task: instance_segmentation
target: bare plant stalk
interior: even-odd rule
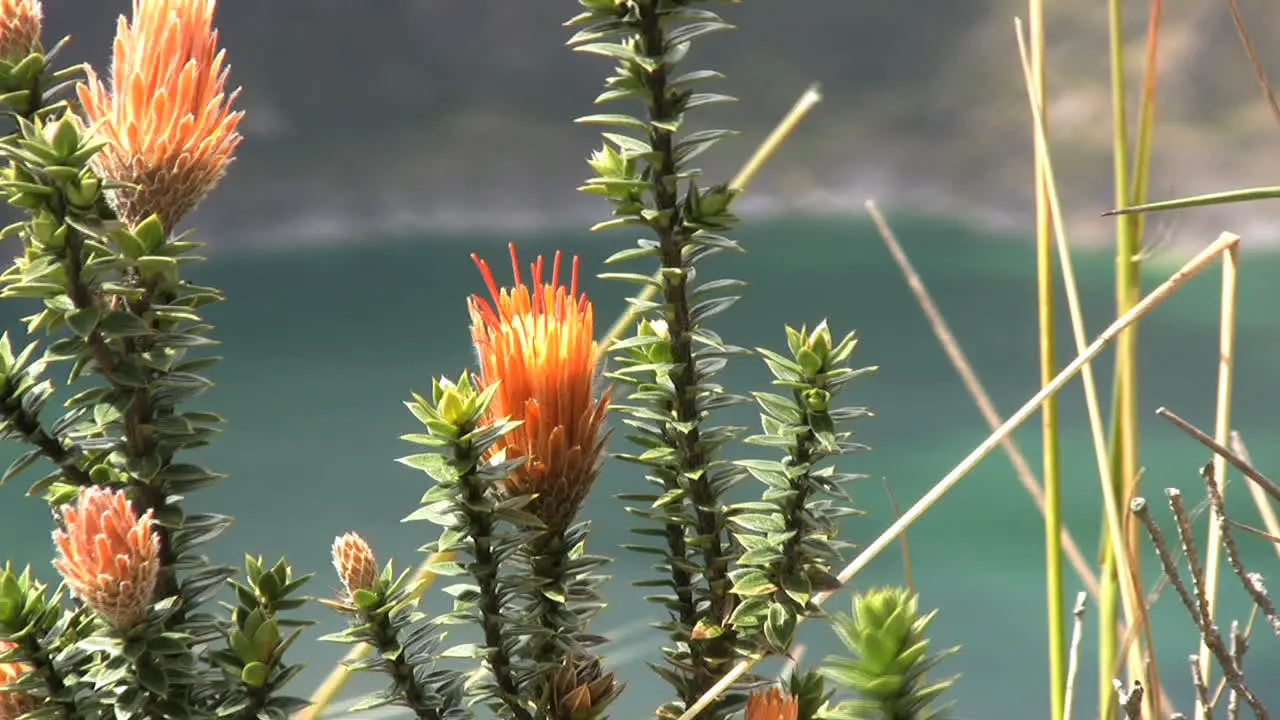
[[[937,483],[896,521],[873,541],[839,573],[838,577],[843,587],[891,544],[912,524],[943,497],[1001,442],[1038,411],[1046,398],[1056,393],[1125,329],[1163,302],[1228,248],[1239,244],[1240,238],[1232,233],[1222,233],[1219,237],[1104,330],[1087,349],[1073,360],[1047,385],[1042,388],[1003,424]],[[760,659],[756,656],[740,660],[714,685],[680,715],[678,720],[691,720],[736,682]],[[820,607],[834,592],[824,592],[814,596],[813,601]]]
[[[1065,688],[1063,720],[1071,720],[1073,707],[1075,685],[1079,669],[1080,653],[1088,595],[1084,592],[1078,592],[1073,612],[1074,619],[1073,630],[1070,645],[1068,666],[1065,681]]]
[[[1233,381],[1239,250],[1224,253],[1220,309],[1220,319],[1218,377],[1214,434],[1215,442],[1224,446],[1229,442],[1231,401]],[[1211,620],[1215,615],[1217,608],[1217,592],[1220,574],[1220,554],[1223,544],[1222,532],[1225,527],[1225,501],[1212,504],[1213,493],[1211,493],[1210,521],[1206,549],[1206,586],[1207,612]],[[1212,470],[1213,480],[1223,481],[1219,500],[1225,498],[1226,460],[1222,455],[1214,454]],[[1199,652],[1201,660],[1200,672],[1206,682],[1211,681],[1212,675],[1207,649],[1202,643]]]
[[[1273,506],[1262,488],[1257,483],[1249,482],[1247,487],[1269,534],[1273,538],[1280,538],[1280,521]],[[1230,447],[1237,456],[1252,467],[1252,462],[1246,445],[1238,432],[1233,431],[1230,436]],[[1280,540],[1273,539],[1273,548],[1280,557]]]
[[[1265,69],[1255,49],[1248,33],[1236,0],[1226,0],[1234,24],[1246,55],[1250,62],[1264,96],[1277,120],[1280,120],[1280,105],[1268,79]]]
[[[1162,407],[1157,409],[1156,413],[1169,421],[1206,447],[1225,458],[1232,466],[1241,471],[1244,476],[1259,487],[1268,495],[1280,502],[1280,486],[1243,459],[1185,420],[1166,408]]]
[[[1046,621],[1051,720],[1062,720],[1065,709],[1065,619],[1061,535],[1061,438],[1059,430],[1057,397],[1049,397],[1041,410],[1042,448],[1042,468],[1046,503],[1044,515],[1045,550]],[[1039,382],[1044,386],[1056,373],[1053,252],[1051,219],[1043,148],[1037,140],[1033,152],[1033,176],[1035,200],[1036,260],[1039,355]],[[1030,72],[1034,80],[1033,95],[1040,106],[1045,104],[1044,18],[1043,0],[1029,0]]]
[[[1006,420],[999,413],[933,298],[874,200],[868,200],[865,206],[882,239],[903,275],[908,286],[924,313],[934,334],[990,429],[995,432]],[[1001,447],[1008,456],[1020,483],[1031,498],[1042,516],[1047,512],[1044,492],[1029,462],[1014,439],[1010,437],[1001,442]],[[1062,547],[1078,578],[1091,596],[1096,599],[1098,592],[1098,582],[1068,527],[1061,530]]]
[[[1215,462],[1203,468],[1202,475],[1219,532],[1229,567],[1240,580],[1246,592],[1271,626],[1275,634],[1280,638],[1280,617],[1263,583],[1261,575],[1247,571],[1243,564],[1226,515],[1222,484],[1217,480]],[[1211,613],[1207,613],[1211,621]]]
[[[1212,710],[1214,706],[1210,698],[1209,688],[1201,667],[1202,661],[1199,655],[1189,655],[1189,662],[1193,688],[1197,701],[1197,707],[1202,709],[1197,716],[1198,720],[1212,720],[1213,714]]]
[[[1146,501],[1142,498],[1135,498],[1132,503],[1132,511],[1144,528],[1161,564],[1164,574],[1172,585],[1196,626],[1207,648],[1222,667],[1225,683],[1243,698],[1259,720],[1267,720],[1267,711],[1259,699],[1245,684],[1241,666],[1232,657],[1216,627],[1208,618],[1203,597],[1203,575],[1193,534],[1178,490],[1170,488],[1165,491],[1177,525],[1179,540],[1188,562],[1192,590],[1188,590],[1181,577],[1168,546],[1148,510]],[[1205,718],[1210,706],[1203,705],[1198,699],[1195,717],[1199,720]]]
[[[1101,410],[1091,366],[1085,365],[1081,373],[1102,493],[1105,522],[1104,535],[1110,555],[1104,554],[1104,568],[1113,567],[1119,587],[1106,592],[1118,591],[1124,611],[1125,625],[1132,637],[1134,628],[1140,631],[1149,652],[1154,645],[1141,592],[1141,583],[1131,560],[1135,553],[1125,540],[1120,500],[1127,493],[1114,491],[1118,484],[1114,462],[1109,458]],[[1068,242],[1066,236],[1044,121],[1042,105],[1037,101],[1036,80],[1031,67],[1021,23],[1015,19],[1016,33],[1033,124],[1037,154],[1042,157],[1054,232],[1077,352],[1082,352],[1085,346],[1084,321]],[[1131,670],[1146,680],[1148,686],[1156,691],[1147,693],[1153,714],[1158,708],[1155,702],[1163,697],[1154,663],[1148,673],[1143,662],[1141,645],[1127,645],[1125,650]],[[1101,610],[1113,607],[1115,598],[1103,592],[1099,600]],[[1104,613],[1104,620],[1114,626],[1118,625],[1115,616]],[[1114,675],[1109,668],[1101,671],[1108,679]],[[1118,654],[1112,651],[1108,656],[1114,660]],[[1121,634],[1113,629],[1113,636]]]

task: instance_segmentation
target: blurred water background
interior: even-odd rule
[[[416,428],[402,402],[411,390],[428,391],[432,375],[455,375],[474,361],[467,342],[464,297],[484,288],[467,254],[475,250],[503,268],[506,242],[513,239],[526,260],[557,249],[580,255],[588,269],[630,240],[628,235],[571,232],[369,238],[343,246],[218,253],[191,274],[194,280],[226,289],[228,301],[209,310],[226,359],[210,373],[219,384],[195,405],[226,414],[226,432],[201,459],[231,479],[190,499],[190,508],[234,514],[236,523],[211,549],[216,559],[238,565],[245,553],[286,556],[300,572],[318,572],[309,592],[327,596],[337,585],[327,554],[334,535],[356,528],[401,568],[419,562],[415,549],[435,536],[427,523],[401,524],[426,487],[426,476],[393,462],[413,449],[397,437]],[[702,277],[731,276],[750,281],[744,300],[719,320],[725,339],[744,346],[784,347],[783,325],[829,320],[837,333],[855,328],[862,340],[854,359],[881,370],[850,388],[846,400],[876,411],[857,430],[874,452],[846,460],[841,467],[872,476],[852,490],[867,515],[847,522],[848,538],[864,544],[894,520],[884,482],[905,508],[989,434],[870,224],[843,216],[812,216],[747,222],[738,234],[749,253],[710,259]],[[954,693],[958,718],[1035,717],[1047,712],[1041,522],[1003,455],[995,453],[908,533],[913,574],[924,605],[943,609],[933,628],[936,644],[964,646],[946,669],[964,674]],[[1001,411],[1009,415],[1037,389],[1032,246],[968,229],[958,223],[906,215],[890,218]],[[1153,414],[1162,404],[1204,427],[1212,427],[1219,274],[1211,270],[1193,281],[1141,325],[1144,488],[1166,520],[1160,489],[1174,485],[1199,500],[1197,467],[1209,458],[1204,450]],[[593,628],[615,639],[605,653],[630,686],[614,717],[646,718],[663,687],[643,663],[660,660],[660,636],[644,624],[656,612],[627,581],[648,575],[647,560],[618,549],[633,522],[612,495],[642,484],[632,465],[609,463],[583,514],[594,523],[591,551],[616,554],[607,607]],[[1276,396],[1280,381],[1280,328],[1273,320],[1278,295],[1267,279],[1280,271],[1280,257],[1251,252],[1242,267],[1238,375],[1234,420],[1262,469],[1280,467]],[[1066,519],[1088,555],[1098,538],[1098,485],[1079,380],[1064,389]],[[0,550],[51,580],[50,517],[19,481],[0,490]],[[1184,658],[1196,649],[1192,626],[1170,592],[1155,607],[1160,661],[1175,701],[1189,705]],[[1094,250],[1077,254],[1090,337],[1114,319],[1110,285],[1113,256]],[[306,696],[346,648],[307,641],[296,647],[310,664],[292,689]],[[895,546],[855,579],[852,589],[904,581],[902,557]],[[602,330],[622,308],[623,284],[588,278]],[[758,360],[732,362],[723,380],[734,389],[762,388],[768,376]],[[811,623],[800,632],[809,662],[839,650],[823,624]],[[1280,671],[1280,650],[1264,639],[1250,651],[1251,674],[1262,679]],[[1258,538],[1245,537],[1246,556],[1266,575],[1277,560]],[[1164,252],[1148,263],[1148,290],[1175,268],[1177,257]],[[1238,585],[1229,575],[1223,582],[1226,616],[1246,617]],[[1034,463],[1038,460],[1038,431],[1033,422],[1016,436]],[[313,637],[340,628],[337,616],[316,607]],[[20,302],[0,303],[3,328],[19,333]],[[1094,669],[1082,669],[1081,707],[1094,708]],[[1257,522],[1237,479],[1230,498],[1246,522]],[[723,412],[725,423],[758,427],[753,411]],[[1109,351],[1097,366],[1102,391],[1109,389]],[[849,611],[847,590],[829,601],[830,610]],[[448,596],[431,592],[426,609],[445,609]],[[1257,689],[1277,703],[1280,689],[1263,684]],[[1085,640],[1086,660],[1095,641],[1092,627]],[[358,678],[348,694],[373,687]],[[15,445],[5,445],[0,460],[15,456]]]

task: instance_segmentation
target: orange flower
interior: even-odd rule
[[[377,584],[379,572],[375,557],[368,543],[358,533],[350,532],[335,538],[332,550],[332,560],[348,596],[353,596],[357,590],[374,590]]]
[[[61,508],[64,529],[53,534],[59,557],[52,561],[73,592],[101,616],[122,630],[132,627],[144,618],[156,584],[159,562],[159,540],[153,529],[152,511],[148,511],[139,518],[122,491],[92,486],[82,491],[77,501]]]
[[[563,531],[571,522],[599,472],[604,440],[602,429],[608,403],[607,390],[597,398],[595,391],[597,351],[593,336],[593,309],[585,294],[578,293],[578,258],[573,258],[570,287],[560,285],[560,253],[556,252],[549,283],[544,282],[542,257],[532,264],[532,287],[523,284],[513,244],[510,249],[515,288],[499,290],[486,262],[472,255],[488,287],[492,302],[474,294],[469,300],[472,338],[479,357],[481,387],[499,384],[487,416],[491,422],[505,417],[524,422],[497,442],[491,452],[529,459],[505,483],[509,494],[538,494],[528,508],[554,531]]]
[[[25,714],[33,711],[39,707],[39,700],[23,692],[10,692],[0,690],[0,720],[15,720]],[[31,667],[24,663],[14,662],[0,663],[0,687],[17,682],[22,676],[31,671]],[[16,647],[14,643],[6,641],[0,641],[0,654],[4,654]]]
[[[759,690],[751,692],[746,705],[745,720],[797,720],[799,709],[799,700],[793,695],[776,688],[771,688],[767,690]]]
[[[0,0],[0,60],[17,63],[39,47],[43,15],[41,0]]]
[[[108,144],[94,158],[95,169],[105,178],[139,185],[138,189],[111,191],[109,198],[117,213],[132,226],[154,214],[158,215],[166,231],[172,231],[181,217],[194,208],[222,178],[242,138],[236,129],[244,113],[230,109],[240,90],[224,93],[229,68],[224,67],[225,52],[217,48],[218,32],[212,29],[215,0],[134,0],[132,23],[120,16],[114,45],[110,92],[91,69],[86,83],[76,88],[86,116]]]

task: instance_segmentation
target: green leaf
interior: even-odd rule
[[[423,453],[400,458],[396,461],[411,467],[423,471],[438,482],[443,483],[453,483],[458,481],[459,471],[445,456],[432,453]]]
[[[150,334],[151,330],[141,318],[131,313],[124,311],[115,310],[107,312],[101,319],[98,325],[100,331],[109,337],[127,337],[144,336]]]
[[[1203,195],[1167,201],[1151,203],[1108,211],[1105,216],[1151,212],[1226,204],[1280,198],[1280,186],[1243,189]]]

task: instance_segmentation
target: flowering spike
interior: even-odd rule
[[[43,13],[41,0],[0,0],[0,60],[14,63],[18,62],[40,47]]]
[[[53,563],[73,593],[114,626],[123,630],[134,626],[144,618],[156,584],[159,565],[159,540],[153,529],[152,510],[138,516],[122,491],[90,486],[81,492],[78,500],[61,508],[63,530],[54,531],[53,538],[59,554]]]
[[[373,591],[377,584],[379,572],[375,557],[369,544],[357,533],[349,532],[335,538],[332,549],[333,564],[349,597],[353,596],[357,590]]]
[[[0,690],[0,720],[16,720],[24,715],[37,709],[40,703],[38,699],[24,692],[12,692]],[[31,667],[25,663],[15,662],[0,663],[0,687],[18,682],[22,676],[31,671]],[[15,648],[16,644],[6,641],[0,641],[0,656]]]
[[[744,720],[797,720],[799,709],[799,699],[790,693],[781,690],[775,687],[764,690],[758,690],[751,693],[747,701]]]
[[[499,290],[485,261],[472,255],[488,287],[490,300],[474,294],[469,300],[473,341],[479,357],[481,389],[499,384],[487,415],[491,423],[506,417],[523,423],[497,441],[491,453],[504,452],[507,458],[525,457],[528,461],[507,480],[506,490],[512,494],[538,494],[528,508],[552,529],[563,530],[573,518],[599,472],[603,442],[603,423],[608,403],[607,392],[596,397],[596,344],[594,340],[593,307],[585,295],[577,296],[577,258],[570,289],[560,284],[560,253],[554,255],[550,283],[543,283],[543,257],[531,264],[533,286],[523,284],[514,243],[509,248],[514,277],[512,288]]]
[[[86,116],[108,144],[94,157],[95,170],[108,179],[135,184],[139,188],[114,190],[108,194],[113,208],[132,226],[156,213],[166,231],[171,231],[182,216],[194,208],[222,178],[242,137],[236,130],[244,112],[230,109],[240,90],[225,93],[228,71],[224,51],[217,48],[218,34],[212,27],[216,0],[134,0],[132,19],[118,18],[109,91],[92,69],[77,90]]]

